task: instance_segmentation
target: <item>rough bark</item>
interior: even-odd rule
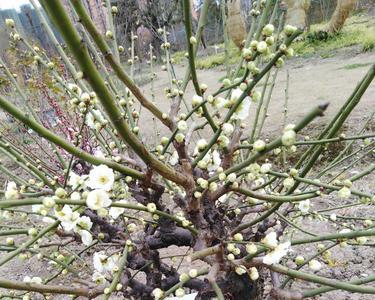
[[[303,29],[306,27],[307,15],[307,11],[309,10],[311,2],[310,0],[287,0],[286,3],[288,8],[287,13],[286,20],[286,24],[292,25],[297,27]]]
[[[245,21],[242,15],[241,14],[241,9],[240,0],[230,0],[227,5],[228,9],[227,28],[229,37],[231,38],[237,47],[242,48],[243,46],[243,42],[246,37],[246,32]]]
[[[329,33],[336,33],[338,32],[342,29],[344,25],[346,20],[351,12],[354,8],[357,2],[357,0],[338,0],[336,8],[332,16],[328,26],[327,31]]]

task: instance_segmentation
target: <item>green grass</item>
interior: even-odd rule
[[[314,39],[315,36],[318,35],[319,31],[325,28],[326,24],[324,23],[312,25],[310,29],[310,33],[305,34],[305,39],[293,43],[293,48],[295,49],[296,53],[304,57],[308,57],[317,54],[324,58],[330,57],[335,50],[356,45],[360,47],[360,50],[364,52],[375,50],[375,20],[368,16],[353,16],[347,20],[341,32],[335,35],[329,36],[324,40]]]
[[[223,65],[225,64],[225,59],[224,46],[220,45],[219,49],[219,53],[204,57],[198,57],[196,61],[196,67],[199,69],[207,69],[212,68],[216,66]],[[228,61],[229,65],[233,65],[233,64],[237,63],[241,53],[239,49],[233,44],[235,43],[230,43],[229,48],[229,59]]]
[[[368,16],[361,16],[358,15],[348,18],[341,32],[335,35],[329,36],[323,41],[316,37],[319,36],[319,31],[325,28],[326,23],[312,25],[309,33],[305,34],[302,40],[294,42],[292,46],[297,54],[303,57],[310,57],[317,54],[324,59],[334,56],[336,50],[352,46],[359,46],[361,51],[365,52],[375,50],[375,19]],[[202,54],[198,55],[196,62],[197,69],[208,69],[225,64],[224,44],[218,46],[218,53],[210,55]],[[240,56],[240,50],[231,42],[229,49],[229,64],[233,65],[237,63]],[[187,62],[184,51],[174,52],[172,57],[177,64]],[[212,53],[214,49],[209,49]]]
[[[363,67],[366,67],[373,64],[371,63],[354,63],[356,64],[352,64],[346,65],[340,69],[350,70]]]
[[[208,69],[225,64],[224,44],[218,45],[218,54],[206,55],[202,56],[198,55],[196,62],[196,68],[201,69]],[[239,61],[238,60],[240,56],[240,50],[231,42],[229,46],[229,64],[232,65]],[[180,51],[173,54],[172,57],[174,59],[175,63],[180,64],[184,61],[186,61],[185,55],[185,51]],[[210,51],[214,51],[211,48]]]

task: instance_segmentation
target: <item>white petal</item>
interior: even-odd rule
[[[81,237],[83,244],[87,246],[91,245],[93,240],[92,236],[90,232],[86,230],[80,230],[79,233]]]

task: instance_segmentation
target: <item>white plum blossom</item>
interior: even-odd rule
[[[298,205],[298,209],[304,214],[308,213],[310,206],[310,201],[308,198],[307,200],[301,201],[300,201]]]
[[[291,177],[287,177],[289,178],[284,179],[283,184],[284,187],[288,189],[292,187],[293,186],[295,182],[293,178]]]
[[[336,221],[337,219],[337,217],[335,213],[332,213],[329,217],[330,220],[332,221]]]
[[[224,123],[222,126],[222,130],[223,132],[226,136],[230,136],[233,132],[234,130],[234,126],[232,124],[228,123]]]
[[[101,165],[97,166],[93,166],[95,167],[90,171],[89,175],[89,179],[87,183],[87,186],[93,189],[101,189],[107,191],[111,189],[114,182],[114,173],[112,169],[105,165]]]
[[[117,219],[123,212],[124,214],[125,208],[119,207],[111,207],[109,210],[109,214],[113,219]],[[119,201],[118,202],[118,203],[122,203],[126,204],[128,202],[125,200],[121,200]]]
[[[183,120],[182,120],[178,122],[177,127],[180,131],[184,131],[183,132],[187,130],[188,128],[187,122]]]
[[[173,166],[175,166],[178,162],[179,157],[177,151],[174,151],[171,156],[169,160],[169,163]]]
[[[253,163],[249,165],[248,169],[250,173],[257,174],[259,173],[261,168],[259,164],[257,163]]]
[[[350,197],[351,193],[350,189],[347,187],[345,186],[341,188],[338,192],[338,196],[341,198],[346,199]]]
[[[164,291],[159,288],[155,288],[152,292],[152,294],[155,300],[159,300],[159,299],[163,298],[164,294]]]
[[[259,274],[257,269],[255,267],[251,267],[250,270],[250,279],[254,281],[258,279],[259,278]]]
[[[107,256],[104,252],[105,251],[101,251],[99,252],[95,252],[93,256],[93,264],[96,271],[100,273],[104,274],[107,272],[111,273],[116,266],[118,265],[119,257],[118,255]]]
[[[76,84],[72,83],[68,83],[67,87],[70,92],[74,92],[75,93],[80,97],[82,93],[81,87],[80,89]]]
[[[296,132],[293,130],[288,130],[284,132],[281,139],[283,145],[288,147],[293,145],[295,143],[296,139]]]
[[[96,129],[96,123],[98,123],[102,124],[106,122],[105,118],[99,110],[92,109],[92,111],[87,114],[86,119],[86,124],[89,128],[94,129]]]
[[[235,268],[235,272],[239,275],[243,275],[243,274],[247,273],[247,270],[245,266],[241,265],[240,265]]]
[[[315,272],[320,270],[322,266],[322,264],[317,260],[314,259],[310,261],[308,265],[309,265],[309,267],[312,271],[316,271]]]
[[[262,140],[256,140],[253,145],[253,148],[254,150],[259,152],[265,149],[266,145],[266,143]]]
[[[269,233],[262,239],[262,243],[266,246],[273,249],[277,247],[278,243],[277,236],[276,232],[273,231]]]
[[[229,102],[228,100],[222,97],[218,97],[214,98],[214,99],[212,103],[212,106],[217,109],[220,109],[227,106]]]
[[[73,192],[70,196],[71,200],[76,201],[82,200],[81,199],[81,194],[78,192]]]
[[[257,251],[257,246],[255,244],[251,243],[249,244],[247,244],[246,247],[246,252],[249,254],[255,254]]]
[[[60,210],[56,210],[55,208],[55,215],[57,219],[61,222],[61,225],[65,231],[70,231],[74,229],[79,219],[79,214],[77,211],[73,211],[71,207],[68,205],[64,205],[62,209]]]
[[[195,106],[196,106],[202,103],[203,102],[203,98],[201,96],[195,95],[192,97],[192,105]]]
[[[95,271],[92,276],[92,278],[93,282],[94,282],[98,285],[106,283],[106,279],[104,275],[99,272]]]
[[[270,172],[272,168],[272,164],[268,163],[264,163],[266,164],[262,164],[260,168],[260,173],[265,174],[269,172],[269,170]]]
[[[8,18],[6,19],[5,20],[6,27],[7,26],[11,28],[12,28],[16,25],[15,24],[14,20],[9,18],[8,20]]]
[[[104,153],[100,148],[96,148],[93,152],[93,155],[98,158],[102,158],[105,159],[106,157]]]
[[[77,233],[81,236],[82,242],[84,245],[89,246],[92,244],[93,239],[92,235],[89,231],[85,230],[78,230]]]
[[[26,276],[23,278],[23,282],[27,283],[38,284],[42,284],[43,280],[39,277],[34,277]]]
[[[19,193],[17,189],[17,186],[15,182],[11,181],[12,182],[8,182],[8,184],[7,184],[4,196],[5,196],[5,199],[9,200],[13,200],[18,198],[19,197]]]
[[[207,166],[207,170],[210,172],[216,171],[220,166],[221,164],[221,160],[219,152],[217,150],[213,150],[212,152],[211,150],[211,158]]]
[[[197,141],[197,145],[198,151],[200,151],[204,150],[207,146],[208,144],[206,140],[205,139],[201,139]]]
[[[268,46],[266,42],[265,41],[261,41],[257,43],[257,51],[261,53],[265,53],[267,50]]]
[[[267,254],[263,259],[263,263],[267,265],[270,265],[279,263],[282,258],[286,255],[290,249],[291,244],[288,240],[288,242],[282,243],[276,246],[276,248]]]
[[[248,96],[246,96],[238,107],[233,115],[232,119],[244,120],[248,117],[250,109],[251,103],[251,98]],[[242,90],[238,88],[239,89],[235,89],[232,93],[230,102],[233,103],[235,103],[239,98],[242,94],[243,92]]]
[[[76,223],[78,227],[85,230],[89,230],[91,229],[93,224],[91,220],[88,216],[80,216],[77,221]]]
[[[84,187],[84,179],[82,177],[71,171],[69,175],[69,178],[67,184],[72,187],[73,190],[77,189],[79,187]]]
[[[264,26],[262,30],[262,34],[266,36],[271,36],[273,34],[274,30],[274,25],[272,24],[268,24]]]
[[[257,91],[254,91],[251,96],[252,101],[256,103],[260,100],[262,96],[261,92]]]
[[[102,208],[108,207],[110,206],[112,202],[108,194],[105,190],[97,189],[99,190],[94,190],[89,192],[87,196],[86,203],[89,208],[94,210],[98,210]]]

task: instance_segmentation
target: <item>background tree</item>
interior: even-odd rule
[[[348,18],[350,14],[354,9],[358,1],[356,0],[338,0],[337,3],[336,8],[329,22],[328,27],[327,29],[328,33],[336,33],[340,31],[343,27],[347,18]]]

